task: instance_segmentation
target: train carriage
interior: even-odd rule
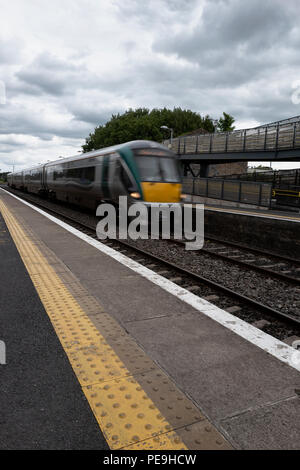
[[[13,188],[20,189],[24,189],[23,176],[23,171],[18,172],[10,173],[8,176],[8,185],[12,187]]]
[[[156,202],[164,202],[175,203],[181,200],[181,175],[179,163],[177,156],[165,147],[157,143],[148,141],[134,141],[125,144],[85,153],[72,157],[60,159],[22,172],[22,183],[14,186],[35,193],[43,193],[52,198],[73,203],[79,206],[95,209],[101,201],[108,201],[118,205],[119,196],[127,196],[130,203],[139,200],[149,203]],[[15,176],[19,173],[14,173],[12,176],[13,186],[16,180]]]
[[[42,192],[43,188],[43,177],[44,165],[39,165],[39,166],[28,169],[23,171],[23,184],[24,190],[33,193],[39,194]]]

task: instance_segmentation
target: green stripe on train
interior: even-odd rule
[[[131,172],[137,184],[138,190],[141,195],[142,200],[143,198],[143,193],[142,188],[140,182],[140,178],[138,170],[134,157],[132,150],[128,147],[125,147],[118,150],[121,156],[124,160]]]

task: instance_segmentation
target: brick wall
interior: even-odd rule
[[[247,172],[247,166],[248,166],[247,162],[235,162],[233,163],[215,164],[211,164],[209,165],[209,169],[208,176],[210,177],[215,176],[232,175],[239,174],[243,174]]]
[[[247,162],[234,162],[231,163],[210,164],[208,170],[208,175],[206,176],[212,177],[216,176],[231,175],[243,174],[247,173],[247,166],[248,166]],[[200,166],[198,163],[191,163],[190,166],[196,176],[198,174]]]

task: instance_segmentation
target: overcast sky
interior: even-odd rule
[[[218,118],[224,110],[236,118],[238,128],[250,127],[300,114],[300,99],[292,100],[292,94],[300,90],[300,0],[50,0],[0,0],[0,169],[11,170],[13,163],[18,168],[64,156],[76,154],[87,136],[97,125],[105,123],[113,113],[122,112],[130,107],[182,107]],[[4,84],[7,92],[4,101]]]

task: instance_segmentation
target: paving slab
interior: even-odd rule
[[[149,281],[141,276],[136,277],[131,275],[123,276],[118,277],[115,273],[114,276],[98,279],[99,280],[83,278],[78,275],[82,283],[101,303],[107,311],[125,325],[129,322],[135,321],[139,321],[156,317],[163,317],[178,314],[187,314],[194,310],[190,306],[153,284],[149,287]]]
[[[237,335],[221,327],[205,316],[200,314],[189,314],[127,323],[126,327],[129,333],[144,346],[145,350],[167,371],[177,384],[184,388],[187,392],[207,414],[211,419],[219,421],[235,413],[240,413],[252,406],[257,406],[295,396],[295,389],[300,388],[300,374],[296,371]]]
[[[300,446],[300,397],[283,400],[278,403],[263,406],[253,410],[250,410],[244,413],[226,420],[222,421],[222,427],[231,437],[238,447],[245,449],[256,449],[261,450],[265,449],[276,450],[299,450]]]

